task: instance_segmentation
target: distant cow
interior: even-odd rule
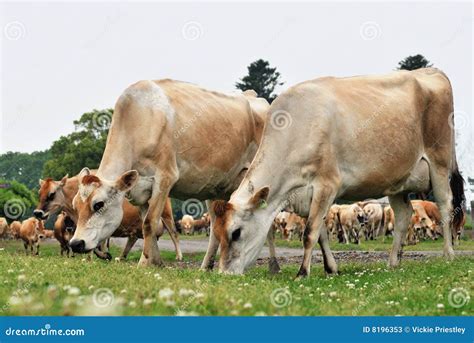
[[[283,239],[283,232],[287,224],[290,213],[285,211],[282,211],[281,213],[280,211],[274,220],[276,231],[280,233],[280,234]]]
[[[441,219],[441,215],[437,205],[434,202],[422,200],[412,200],[412,205],[415,206],[422,206],[426,214],[431,220],[433,224],[433,228],[432,232],[435,238],[437,238],[437,236],[442,235],[441,225],[442,227]]]
[[[28,254],[28,247],[30,247],[32,255],[39,255],[39,244],[40,240],[44,238],[44,226],[43,221],[35,218],[30,218],[22,222],[20,230],[20,237],[24,242],[25,253]]]
[[[198,233],[206,233],[206,235],[209,235],[210,221],[210,217],[208,213],[206,213],[199,219],[195,219],[193,223],[194,232]]]
[[[60,244],[61,251],[60,252],[62,257],[65,252],[68,258],[71,252],[73,257],[75,253],[71,251],[73,250],[69,247],[69,242],[73,235],[75,229],[75,225],[74,221],[63,212],[57,216],[54,226],[54,236]]]
[[[365,240],[373,240],[377,236],[382,224],[383,216],[383,210],[381,205],[377,202],[364,203],[363,208],[366,218],[367,223],[365,229]]]
[[[412,201],[413,212],[411,225],[415,225],[417,229],[415,232],[419,237],[424,239],[429,238],[434,240],[437,239],[435,224],[428,215],[423,205],[420,201]]]
[[[340,206],[336,204],[335,204],[330,207],[330,208],[324,219],[324,223],[326,228],[328,232],[328,236],[332,239],[338,239],[339,243],[342,243],[344,240],[341,225],[340,227],[339,216],[339,212]]]
[[[9,227],[8,223],[6,219],[2,217],[0,217],[0,238],[8,238],[10,230]]]
[[[19,239],[20,237],[20,231],[21,225],[22,225],[20,221],[13,221],[10,225],[10,230],[11,234],[14,239]]]
[[[348,244],[351,240],[352,241],[357,244],[360,244],[361,231],[362,231],[365,225],[366,219],[365,214],[362,208],[357,204],[350,205],[340,205],[339,210],[339,218],[343,233],[344,239],[344,243]]]
[[[185,235],[193,235],[194,233],[194,218],[190,215],[184,215],[181,220],[180,225],[182,230]]]
[[[383,236],[382,241],[385,241],[385,237],[388,235],[393,233],[395,222],[395,217],[394,212],[391,206],[387,206],[382,210],[384,211],[383,232]]]
[[[290,241],[295,233],[298,237],[300,241],[301,240],[303,235],[306,223],[305,219],[299,216],[295,213],[290,213],[287,219],[286,220],[286,224],[282,231],[282,237],[287,240]]]

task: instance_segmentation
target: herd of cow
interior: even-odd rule
[[[201,219],[183,218],[179,224],[186,234],[210,225],[208,248],[201,267],[212,270],[219,247],[219,271],[240,274],[254,263],[267,240],[270,250],[270,271],[278,271],[272,226],[286,237],[297,231],[303,242],[304,254],[298,277],[309,276],[313,246],[317,241],[322,249],[325,272],[337,273],[337,265],[329,245],[328,232],[342,242],[359,242],[362,235],[371,240],[382,231],[394,233],[389,265],[396,266],[400,263],[402,245],[425,236],[431,238],[443,235],[445,257],[454,258],[453,237],[457,237],[464,218],[464,186],[455,155],[452,90],[448,77],[439,69],[428,68],[412,71],[398,71],[384,76],[362,76],[342,78],[326,77],[304,82],[289,88],[270,104],[251,91],[235,94],[225,94],[204,89],[189,83],[171,80],[140,81],[126,89],[116,103],[104,153],[97,172],[85,168],[76,176],[56,181],[49,179],[40,181],[39,202],[30,226],[41,228],[39,221],[64,211],[61,232],[67,233],[72,224],[76,228],[64,250],[80,253],[94,252],[99,256],[110,257],[105,243],[112,236],[129,237],[122,256],[126,256],[138,238],[145,239],[139,265],[162,265],[157,240],[167,229],[175,245],[177,258],[182,258],[170,198],[205,200],[210,215]],[[390,207],[371,201],[334,206],[335,199],[352,200],[383,198],[389,198]],[[409,201],[409,193],[424,194],[433,193],[438,209],[427,202]],[[19,232],[27,231],[25,222]]]

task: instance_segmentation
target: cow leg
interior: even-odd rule
[[[275,274],[279,272],[280,271],[280,267],[276,258],[275,244],[274,239],[275,241],[275,237],[274,230],[271,228],[268,233],[267,238],[268,245],[269,249],[270,258],[269,263],[269,270],[271,274]]]
[[[447,168],[437,168],[433,165],[430,165],[430,176],[434,197],[440,211],[441,217],[441,223],[444,239],[444,256],[449,259],[453,259],[455,255],[452,245],[451,215],[453,213],[452,204],[452,194],[449,183],[449,174]]]
[[[217,238],[214,233],[215,214],[212,209],[211,201],[206,201],[206,205],[210,216],[210,231],[208,247],[205,256],[201,265],[201,270],[212,270],[214,266],[216,254],[219,246],[219,242]]]
[[[179,238],[178,234],[174,220],[173,215],[171,204],[171,200],[168,198],[165,205],[162,216],[162,221],[165,228],[167,230],[174,245],[176,253],[176,260],[182,261],[183,257],[180,247]]]
[[[406,195],[398,194],[389,197],[389,201],[395,215],[394,237],[393,241],[392,248],[389,259],[389,266],[394,267],[398,266],[400,262],[401,255],[402,249],[402,245],[407,236],[407,231],[410,224],[412,212],[413,211],[411,203]]]
[[[28,244],[26,243],[24,243],[25,254],[28,255]]]
[[[139,262],[139,266],[155,265],[159,266],[163,265],[158,246],[157,239],[162,213],[170,190],[174,183],[169,179],[158,176],[154,178],[161,181],[156,182],[153,187],[152,195],[148,202],[148,207],[143,224],[143,229],[144,245],[141,257]]]
[[[329,273],[337,273],[337,265],[330,249],[327,234],[324,225],[323,217],[325,216],[333,202],[337,193],[336,187],[329,185],[315,184],[310,209],[307,225],[304,234],[304,255],[302,264],[298,272],[297,277],[305,277],[310,275],[310,267],[313,247],[315,242],[318,241],[322,250],[325,270]]]
[[[38,256],[39,254],[39,245],[40,247],[39,242],[38,242],[34,244],[36,245],[35,246],[36,250],[35,255]]]
[[[124,248],[120,257],[120,260],[125,260],[127,257],[131,249],[138,239],[136,236],[129,236],[127,240],[126,245]]]

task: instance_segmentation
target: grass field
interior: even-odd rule
[[[25,256],[20,242],[2,241],[0,245],[0,315],[271,315],[474,315],[474,305],[469,296],[474,290],[473,275],[474,257],[459,257],[450,263],[438,257],[423,261],[404,261],[401,268],[390,270],[386,268],[385,262],[369,263],[340,263],[340,276],[325,277],[321,264],[313,264],[312,274],[308,279],[294,281],[298,265],[285,265],[277,276],[270,276],[266,267],[255,267],[244,276],[221,275],[216,272],[202,272],[193,268],[176,267],[174,260],[174,253],[162,252],[167,264],[166,268],[136,268],[140,252],[132,252],[127,262],[108,262],[95,259],[89,261],[82,257],[63,258],[58,255],[59,247],[51,244],[43,246],[39,257]],[[186,261],[201,260],[202,254],[184,256]],[[116,247],[112,255],[117,256],[119,252]]]

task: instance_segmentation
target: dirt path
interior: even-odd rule
[[[365,261],[379,261],[388,259],[388,252],[347,251],[333,251],[336,260]],[[276,251],[278,258],[281,263],[301,263],[301,257],[303,254],[303,248],[297,248],[277,247]],[[180,242],[182,253],[201,253],[206,251],[208,242],[205,240],[181,240]],[[430,257],[442,256],[442,251],[407,251],[403,253],[403,257],[416,260],[422,259]],[[171,240],[159,240],[159,249],[166,251],[174,251],[174,247]],[[259,257],[259,264],[266,263],[269,257],[268,248],[264,247]],[[126,238],[112,238],[111,243],[124,248],[126,242]],[[313,249],[313,260],[318,263],[322,258],[320,249]],[[143,240],[139,239],[132,250],[141,250],[143,246]],[[469,255],[474,256],[474,251],[456,251],[456,255]]]

